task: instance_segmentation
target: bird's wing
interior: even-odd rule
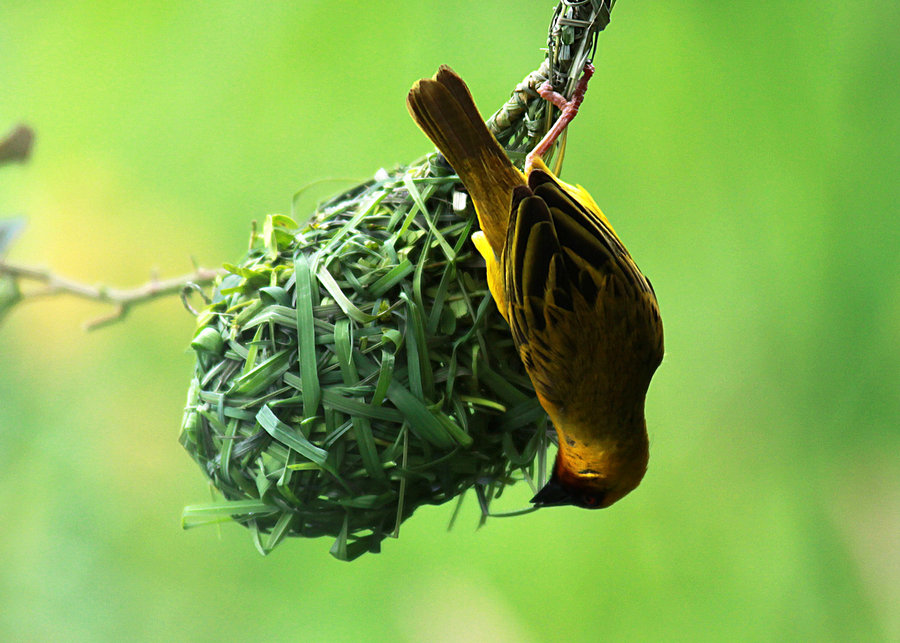
[[[593,287],[599,284],[607,274],[613,274],[636,292],[652,291],[651,285],[642,274],[610,224],[588,193],[578,186],[572,186],[559,180],[548,171],[536,168],[528,175],[529,186],[534,194],[544,200],[549,209],[566,262],[588,302],[593,302],[596,296]]]
[[[521,357],[538,392],[551,403],[561,405],[582,374],[575,371],[578,364],[590,364],[591,377],[602,377],[617,348],[610,343],[632,340],[624,335],[635,331],[622,328],[629,326],[646,335],[648,343],[655,343],[653,320],[658,314],[652,288],[593,201],[580,202],[572,192],[547,171],[539,168],[531,171],[528,178],[531,195],[520,199],[513,210],[503,258],[504,289],[508,295],[507,316]],[[585,351],[595,353],[593,361],[585,359]],[[650,318],[650,324],[644,324],[644,317]],[[624,325],[612,320],[624,319]],[[651,356],[642,361],[657,359]]]

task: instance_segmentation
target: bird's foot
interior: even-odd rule
[[[545,82],[538,90],[541,97],[556,106],[561,112],[560,116],[538,145],[526,156],[526,170],[531,169],[534,157],[542,158],[550,149],[565,129],[577,114],[586,92],[588,83],[594,72],[594,66],[589,62],[584,67],[582,76],[578,82],[570,100],[566,100],[564,96],[554,90],[549,82]]]

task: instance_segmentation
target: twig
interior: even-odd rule
[[[541,66],[526,77],[516,88],[507,103],[487,120],[487,126],[517,165],[522,168],[527,153],[533,149],[553,125],[558,111],[541,97],[540,88],[546,83],[568,100],[572,97],[586,64],[592,61],[595,53],[598,33],[604,30],[610,21],[610,13],[616,0],[562,0],[558,4],[550,25],[546,57]],[[553,148],[543,157],[548,164],[556,149],[556,157],[551,167],[557,175],[561,171],[566,137],[564,133]]]
[[[0,261],[0,276],[7,276],[20,280],[42,283],[44,287],[22,293],[22,301],[61,295],[70,295],[81,298],[114,305],[112,312],[88,321],[84,324],[84,329],[89,331],[111,324],[124,318],[132,307],[162,297],[179,294],[193,284],[202,286],[211,284],[218,276],[225,274],[225,270],[214,270],[197,267],[193,273],[164,280],[153,278],[147,283],[137,287],[128,289],[116,289],[104,285],[90,286],[55,274],[48,270]]]

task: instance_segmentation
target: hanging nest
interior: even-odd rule
[[[508,327],[489,294],[484,263],[469,239],[478,221],[451,169],[435,153],[416,164],[377,177],[322,204],[304,226],[281,214],[267,217],[261,234],[253,234],[249,253],[216,284],[191,344],[197,359],[179,439],[226,500],[184,509],[185,527],[234,520],[249,527],[258,551],[266,555],[287,536],[335,538],[331,554],[345,561],[373,551],[422,505],[443,504],[474,488],[485,519],[507,486],[524,478],[534,490],[545,477],[548,420],[520,363]],[[517,86],[508,103],[488,120],[488,126],[517,164],[551,126],[555,111],[536,91],[547,79],[567,96],[594,50],[597,32],[607,26],[612,0],[562,1],[551,20],[546,61]]]
[[[301,228],[285,215],[269,216],[246,257],[216,285],[212,302],[201,312],[192,346],[197,356],[180,441],[228,501],[186,509],[185,526],[232,519],[248,526],[260,551],[266,554],[286,536],[334,536],[333,555],[346,561],[373,550],[421,505],[446,503],[474,487],[485,515],[506,486],[522,478],[533,481],[547,447],[546,417],[521,366],[508,329],[488,291],[484,263],[469,239],[478,224],[472,208],[454,209],[461,201],[456,177],[433,157],[419,164],[380,176],[322,204],[312,221]]]

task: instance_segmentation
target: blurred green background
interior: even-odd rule
[[[137,309],[123,324],[85,335],[79,325],[107,309],[61,297],[21,306],[0,329],[0,639],[5,640],[615,641],[900,641],[900,268],[900,5],[895,0],[653,3],[622,0],[600,42],[597,75],[570,136],[564,178],[587,185],[657,288],[666,325],[667,355],[648,396],[651,467],[639,491],[602,513],[560,508],[493,522],[476,532],[478,508],[470,497],[453,532],[445,531],[452,507],[423,508],[380,553],[347,565],[329,557],[327,540],[286,542],[268,558],[259,557],[241,526],[181,531],[181,507],[211,497],[199,470],[175,441],[193,360],[186,350],[194,324],[175,297]],[[467,79],[484,113],[492,111],[539,61],[553,2],[399,0],[388,3],[287,2],[145,3],[0,3],[0,131],[24,119],[39,136],[30,164],[0,169],[0,214],[26,213],[30,225],[9,256],[12,261],[48,266],[87,283],[140,284],[155,267],[165,276],[236,259],[245,247],[251,219],[289,210],[291,195],[301,186],[326,177],[366,178],[379,168],[410,161],[432,148],[406,115],[405,94],[412,81],[449,62]],[[523,484],[502,508],[522,507],[530,495]],[[302,208],[348,184],[318,186]]]

